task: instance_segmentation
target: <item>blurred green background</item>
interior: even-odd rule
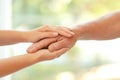
[[[13,0],[13,19],[13,29],[24,29],[29,30],[34,29],[41,26],[42,25],[46,24],[55,25],[63,25],[68,27],[72,27],[78,24],[79,24],[93,20],[108,13],[115,11],[120,9],[120,0]],[[83,75],[87,73],[91,68],[100,66],[106,64],[111,63],[111,61],[105,58],[104,58],[97,53],[92,56],[92,58],[91,60],[90,58],[88,62],[84,62],[88,60],[89,55],[86,57],[88,58],[82,57],[83,53],[81,49],[81,48],[76,45],[69,51],[64,55],[57,59],[51,61],[41,62],[30,67],[15,73],[15,74],[12,75],[12,80],[103,80],[101,79],[82,79]],[[120,80],[120,78],[118,79],[115,80]]]
[[[119,10],[120,6],[119,4],[120,2],[119,0],[18,0],[13,0],[13,20],[14,28],[18,28],[18,27],[22,26],[26,27],[30,29],[33,28],[38,27],[45,24],[60,25],[72,25],[79,24],[77,23],[81,21],[84,22],[88,21],[95,18],[101,16],[105,14],[115,10]]]

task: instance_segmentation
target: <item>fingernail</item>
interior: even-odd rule
[[[53,35],[56,36],[59,34],[56,32],[54,32]]]

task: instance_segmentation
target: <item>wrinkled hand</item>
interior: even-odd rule
[[[69,49],[67,48],[62,48],[62,49],[52,52],[51,52],[47,49],[45,49],[39,50],[33,54],[33,57],[38,61],[36,62],[42,61],[54,59],[61,56],[63,54]]]

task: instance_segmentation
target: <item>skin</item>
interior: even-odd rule
[[[48,48],[50,52],[51,50],[51,52],[57,50],[58,50],[62,48],[69,48],[69,49],[73,47],[78,38],[78,36],[76,35],[72,36],[74,37],[70,37],[68,38],[63,36],[59,36],[55,38],[51,38],[40,41],[31,45],[27,50],[28,53],[31,54],[33,53],[31,52],[35,52],[39,50],[44,48]],[[74,31],[74,33],[75,33],[75,32]]]
[[[52,43],[51,44],[49,40],[42,41],[42,43],[40,42],[33,44],[27,49],[27,52],[31,53],[43,48],[42,46],[44,46],[44,47],[47,46],[50,51],[53,51],[58,50],[62,48],[70,48],[68,49],[72,48],[77,40],[106,40],[118,38],[120,37],[120,11],[116,11],[118,12],[114,12],[110,14],[104,16],[98,19],[85,24],[83,24],[76,26],[72,30],[75,34],[75,35],[69,38],[61,36],[58,37],[56,41],[57,42]],[[40,48],[39,45],[42,45]],[[45,42],[45,45],[44,44]]]
[[[70,37],[75,34],[70,30],[70,29],[62,27],[50,27],[49,25],[49,27],[45,25],[45,26],[42,27],[31,31],[24,32],[20,31],[4,30],[0,30],[0,44],[1,46],[6,45],[14,44],[24,42],[30,42],[37,43],[38,41],[42,41],[48,39],[52,41],[56,41],[57,37],[57,36],[62,35],[60,36]],[[45,49],[37,50],[37,51],[32,53],[32,54],[27,53],[27,54],[16,56],[8,58],[0,59],[0,77],[2,77],[14,72],[18,71],[19,70],[34,64],[38,62],[49,60],[56,58],[65,53],[68,49],[69,48],[64,48],[51,52],[47,49]]]
[[[22,42],[30,42],[34,43],[38,41],[42,40],[46,38],[50,38],[57,37],[59,35],[65,36],[66,37],[70,37],[74,35],[75,34],[71,31],[70,30],[70,29],[63,27],[54,27],[53,25],[53,27],[45,25],[45,26],[39,28],[31,31],[20,31],[6,30],[0,30],[0,46],[4,45],[8,45]]]
[[[26,54],[12,57],[3,59],[0,59],[0,77],[2,77],[14,72],[15,72],[26,67],[30,66],[34,64],[42,61],[51,60],[56,58],[60,56],[68,50],[67,48],[63,48],[60,50],[56,50],[58,51],[51,52],[47,49],[43,49],[36,52],[32,54]]]

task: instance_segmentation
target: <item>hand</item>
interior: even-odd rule
[[[34,43],[29,47],[28,46],[27,52],[29,53],[33,53],[41,49],[45,49],[46,48],[47,49],[49,44],[50,44],[57,41],[58,37],[54,38],[50,38],[44,39],[38,42]]]
[[[38,61],[36,62],[42,61],[49,60],[59,57],[63,54],[69,49],[67,48],[62,48],[62,49],[52,52],[51,52],[47,49],[43,49],[36,52],[32,54],[34,59]]]
[[[37,51],[43,48],[48,47],[49,50],[52,51],[58,50],[62,48],[69,48],[69,49],[73,46],[74,46],[75,43],[79,37],[79,35],[77,35],[77,32],[73,37],[67,38],[68,37],[59,36],[55,38],[49,38],[48,40],[48,38],[38,42],[31,45],[27,50],[28,53],[32,53]],[[73,30],[71,31],[75,32],[77,31]],[[50,44],[51,44],[51,45],[50,46]]]
[[[70,37],[74,35],[74,34],[70,29],[63,27],[57,26],[59,27],[55,26],[50,26],[46,25],[44,26],[39,28],[32,31],[29,31],[24,34],[23,33],[25,40],[26,38],[28,42],[36,42],[46,38],[49,38],[58,36],[59,34],[66,37]],[[25,34],[26,34],[26,35],[25,36]]]
[[[55,51],[60,49],[65,48],[71,49],[75,44],[76,40],[77,42],[77,37],[76,36],[69,38],[67,38],[62,36],[58,38],[57,41],[49,45],[48,49],[50,50],[48,51]]]

